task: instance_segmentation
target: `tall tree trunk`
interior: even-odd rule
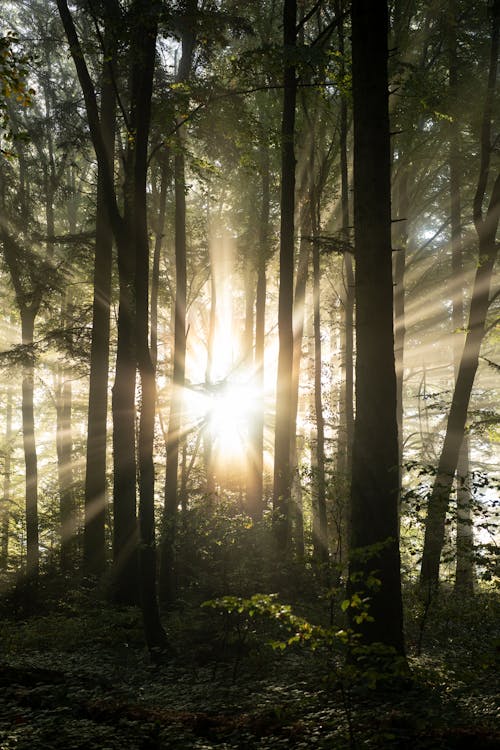
[[[401,467],[403,458],[403,394],[404,370],[404,346],[406,330],[405,325],[405,290],[404,279],[406,260],[406,248],[408,236],[407,228],[409,207],[408,194],[408,173],[407,166],[403,163],[404,155],[401,159],[400,172],[398,176],[397,184],[398,228],[396,248],[393,266],[394,290],[395,365],[396,369],[398,441],[399,466]]]
[[[179,449],[181,437],[183,390],[185,382],[186,328],[187,279],[186,274],[186,195],[183,129],[179,122],[174,168],[175,202],[175,250],[176,284],[174,330],[174,357],[172,389],[167,444],[165,491],[160,566],[160,599],[165,604],[171,605],[175,596],[174,575],[174,548],[179,497],[178,486]],[[186,0],[184,8],[186,21],[182,35],[182,53],[176,77],[178,82],[185,82],[190,76],[196,36],[195,16],[197,11],[197,0]]]
[[[137,546],[138,535],[136,508],[135,396],[136,362],[135,302],[134,298],[135,250],[131,242],[117,242],[119,274],[119,300],[117,349],[115,369],[115,377],[112,394],[113,442],[113,576],[112,597],[117,603],[130,605],[139,603]],[[129,232],[133,233],[133,226],[129,226]]]
[[[304,550],[302,490],[300,478],[296,423],[298,410],[300,373],[305,313],[305,301],[310,251],[310,241],[311,227],[309,206],[307,198],[302,207],[300,226],[301,226],[301,235],[293,304],[293,363],[291,379],[291,397],[289,405],[290,419],[290,464],[291,480],[290,493],[292,504],[290,511],[290,521],[294,523],[294,546],[298,559],[304,558]]]
[[[211,246],[210,251],[210,262],[211,266],[210,281],[210,300],[209,323],[207,343],[207,360],[205,372],[205,386],[210,393],[213,382],[213,360],[217,315],[217,283],[213,253],[213,249]],[[207,508],[211,513],[215,504],[216,494],[216,482],[213,455],[213,447],[212,442],[213,438],[209,422],[203,432],[203,451],[206,479],[206,491],[205,489]]]
[[[296,27],[297,7],[296,0],[285,0],[283,14],[284,46],[284,86],[281,140],[281,197],[279,294],[278,311],[279,346],[276,400],[273,499],[273,526],[278,549],[285,552],[288,548],[291,540],[290,496],[291,484],[290,455],[292,426],[290,410],[293,362],[293,295],[295,175],[294,137],[297,84],[294,57],[297,31]]]
[[[340,412],[344,414],[344,423],[339,426],[344,429],[343,439],[339,441],[340,450],[338,461],[338,468],[341,475],[349,476],[351,468],[351,460],[354,420],[354,411],[353,407],[354,399],[354,358],[353,354],[354,342],[354,277],[352,256],[348,248],[350,240],[349,182],[348,169],[348,106],[347,97],[343,95],[340,101],[340,167],[341,189],[341,232],[346,248],[343,254],[343,272],[344,292],[342,298],[344,314],[343,347],[342,345],[344,373],[343,392],[341,396],[342,402]],[[342,56],[340,62],[340,74],[345,75],[345,44],[343,14],[344,10],[344,0],[336,0],[336,14],[339,20],[338,30],[339,40],[339,51]]]
[[[500,175],[497,175],[492,189],[486,215],[483,215],[483,205],[490,169],[491,147],[491,122],[497,75],[499,38],[500,0],[495,0],[492,7],[492,36],[489,73],[481,133],[479,178],[473,204],[473,217],[479,242],[478,264],[474,280],[465,344],[456,376],[454,391],[446,428],[445,436],[436,476],[428,506],[420,580],[422,586],[430,592],[438,587],[441,552],[444,544],[445,523],[451,489],[458,462],[463,439],[471,393],[478,365],[480,349],[485,330],[485,323],[490,301],[489,296],[494,265],[498,254],[496,238],[500,215]]]
[[[350,517],[349,504],[344,500],[348,494],[351,471],[354,422],[354,300],[355,293],[353,259],[351,246],[348,156],[348,106],[347,95],[342,95],[340,102],[340,166],[341,188],[341,233],[345,246],[343,254],[343,283],[342,300],[344,317],[341,338],[341,348],[340,367],[344,369],[341,387],[339,410],[339,431],[337,461],[337,480],[338,486],[335,511],[336,541],[336,563],[343,564],[347,561]],[[343,14],[346,0],[336,0],[336,14],[339,19],[338,27],[341,75],[345,75],[345,40]]]
[[[3,472],[3,482],[1,508],[0,515],[0,570],[6,572],[8,567],[10,525],[11,509],[11,468],[12,446],[12,413],[13,409],[12,404],[13,396],[12,387],[9,383],[7,386],[5,411],[5,442]]]
[[[151,280],[151,323],[150,344],[151,358],[153,365],[156,371],[158,355],[158,300],[160,269],[160,264],[165,226],[166,209],[167,199],[167,189],[170,178],[169,163],[169,152],[162,154],[160,170],[160,184],[158,212],[157,221],[155,231],[155,240],[152,267]]]
[[[72,409],[72,392],[70,374],[67,367],[59,364],[56,376],[56,445],[58,473],[60,516],[61,553],[60,558],[62,571],[69,572],[74,561],[74,548],[76,537],[76,510],[74,502],[73,483],[71,411]],[[71,308],[67,293],[62,302],[61,319],[66,330],[68,326]]]
[[[266,281],[266,262],[268,255],[270,208],[270,179],[269,148],[267,140],[263,139],[261,147],[261,161],[262,199],[260,212],[255,313],[254,385],[256,396],[255,407],[250,426],[249,455],[249,473],[247,481],[247,506],[250,514],[254,520],[261,520],[263,510],[263,456],[264,442],[263,438],[264,428],[264,357],[265,335]]]
[[[388,8],[386,0],[352,0],[353,101],[354,111],[354,208],[356,269],[355,278],[356,300],[356,411],[352,463],[349,592],[368,591],[372,622],[357,623],[355,617],[358,612],[351,607],[351,623],[367,643],[379,642],[394,648],[398,654],[404,654],[398,518],[398,447],[396,409],[396,379],[394,359],[393,300],[391,244],[390,151],[387,61]],[[378,589],[369,588],[366,581],[375,569],[381,583]],[[362,577],[358,583],[355,579],[356,573]]]
[[[138,0],[134,5],[138,21],[132,48],[136,62],[132,75],[132,98],[133,106],[131,122],[136,141],[133,184],[134,188],[134,238],[136,258],[135,266],[136,340],[137,364],[141,387],[138,444],[139,502],[139,561],[141,605],[146,639],[150,652],[167,647],[167,638],[160,620],[156,590],[156,558],[154,504],[154,432],[156,396],[155,370],[149,348],[149,248],[147,218],[146,185],[148,166],[148,146],[151,112],[159,5],[154,6],[156,12],[150,13],[150,0]]]
[[[315,476],[313,477],[317,511],[317,525],[313,527],[313,552],[316,559],[321,562],[326,562],[328,558],[328,541],[326,499],[324,422],[322,399],[322,386],[321,369],[322,365],[321,342],[320,293],[320,257],[319,236],[320,232],[319,209],[319,198],[313,188],[310,195],[310,206],[312,233],[313,294],[314,363],[314,403],[316,423],[316,451]]]
[[[450,169],[450,209],[451,231],[452,269],[452,328],[454,335],[454,355],[455,377],[458,371],[464,338],[462,331],[464,324],[464,305],[462,277],[463,269],[462,246],[462,225],[461,212],[460,125],[457,112],[455,112],[450,123],[449,165]],[[469,473],[469,438],[465,432],[458,457],[456,483],[457,500],[456,563],[455,590],[460,595],[472,595],[474,587],[472,497]],[[449,94],[452,101],[459,103],[457,44],[457,13],[456,0],[449,0],[447,26],[448,34],[449,80]]]
[[[34,338],[34,324],[36,311],[31,307],[21,309],[22,341],[27,353],[23,368],[22,393],[22,422],[25,469],[26,528],[26,570],[28,582],[35,600],[38,581],[40,560],[39,553],[38,506],[38,468],[35,435],[34,404],[34,354],[32,350]]]
[[[98,166],[96,205],[96,228],[93,283],[92,334],[91,342],[85,484],[83,555],[84,569],[88,574],[99,575],[103,573],[106,563],[105,522],[106,508],[106,466],[110,317],[110,309],[112,266],[112,250],[113,234],[105,198],[106,185],[102,165]],[[110,68],[111,62],[104,61],[102,70],[100,121],[109,169],[113,171],[116,110],[116,100]],[[106,53],[110,54],[112,50],[111,32],[106,29],[105,34]]]
[[[165,495],[161,549],[160,596],[163,603],[171,604],[175,594],[174,577],[174,551],[178,497],[178,463],[181,432],[183,391],[185,380],[186,323],[186,218],[185,185],[183,148],[180,136],[175,159],[175,253],[176,277],[174,340],[174,357],[172,389],[167,444]]]

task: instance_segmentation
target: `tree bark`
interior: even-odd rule
[[[394,357],[393,302],[391,243],[390,157],[387,61],[388,10],[386,0],[352,0],[353,101],[354,111],[354,209],[356,269],[355,273],[357,358],[356,363],[356,411],[352,462],[349,594],[362,590],[370,596],[369,613],[374,622],[356,623],[357,610],[351,608],[351,624],[367,643],[380,642],[404,655],[398,519],[398,445],[396,411],[396,379]],[[376,571],[381,585],[371,589],[367,582],[372,571]]]
[[[296,27],[297,5],[296,0],[285,0],[283,14],[284,46],[284,87],[281,141],[280,257],[278,314],[279,346],[276,401],[273,498],[273,527],[278,549],[283,552],[289,550],[291,539],[290,495],[291,485],[290,451],[292,426],[290,410],[293,362],[293,295],[295,175],[294,135],[297,85],[295,64],[293,57],[296,46]]]
[[[324,421],[322,399],[322,381],[321,374],[322,364],[321,341],[320,290],[320,257],[319,236],[320,232],[319,209],[319,197],[313,188],[310,195],[310,205],[312,237],[313,293],[314,364],[314,404],[316,423],[316,451],[315,474],[313,478],[317,512],[317,525],[313,527],[313,549],[314,557],[320,562],[325,563],[328,559],[328,540],[326,494]]]
[[[32,307],[21,309],[22,343],[27,349],[26,361],[23,366],[22,395],[22,423],[25,466],[26,531],[26,569],[28,584],[33,587],[33,592],[35,600],[38,580],[40,559],[39,552],[38,507],[38,466],[35,436],[34,401],[34,355],[31,350],[34,339],[34,324],[36,311]]]
[[[132,74],[132,98],[131,126],[135,136],[134,172],[133,177],[134,207],[135,280],[134,287],[136,310],[135,347],[141,388],[140,395],[140,415],[138,441],[139,507],[139,563],[141,604],[146,640],[150,653],[167,647],[167,637],[160,620],[156,589],[156,558],[154,504],[154,489],[155,481],[153,455],[156,396],[155,371],[149,347],[149,247],[147,217],[146,184],[148,168],[148,146],[159,9],[156,3],[152,13],[150,0],[137,0],[133,7],[136,17],[132,48],[134,63]]]
[[[186,273],[187,256],[186,237],[186,195],[183,129],[180,125],[177,130],[177,138],[174,168],[175,202],[175,254],[176,282],[174,332],[174,358],[172,388],[167,444],[165,491],[161,548],[159,593],[161,601],[165,604],[171,606],[175,596],[174,565],[175,558],[174,551],[179,496],[178,487],[179,450],[181,437],[183,390],[185,382],[187,282]],[[182,53],[176,78],[178,82],[184,82],[188,80],[191,70],[193,53],[196,39],[194,17],[197,10],[197,0],[186,0],[185,10],[187,22],[184,26],[182,36]]]
[[[179,138],[175,160],[175,250],[176,282],[174,336],[174,360],[169,424],[168,428],[164,510],[161,549],[160,588],[160,598],[163,603],[171,605],[175,595],[174,572],[174,550],[178,501],[178,475],[179,449],[181,434],[183,389],[185,382],[186,327],[186,216],[185,193],[184,158],[182,143]]]
[[[84,530],[83,549],[84,568],[87,574],[102,575],[106,565],[105,521],[106,509],[106,467],[110,318],[113,234],[109,218],[105,196],[106,189],[102,169],[98,167],[96,206],[96,228],[93,285],[92,330],[90,362],[87,445],[86,450]],[[111,172],[113,172],[116,111],[116,98],[113,86],[110,67],[113,62],[104,62],[101,80],[101,96],[100,119],[105,151]],[[105,31],[106,54],[112,54],[111,31]]]
[[[4,452],[2,500],[1,504],[0,521],[0,532],[1,536],[0,547],[0,570],[6,572],[8,568],[10,528],[11,506],[11,469],[12,447],[12,400],[13,396],[12,385],[7,385],[5,416],[5,445]]]
[[[260,212],[255,310],[255,335],[254,376],[253,380],[256,396],[255,407],[250,426],[249,453],[249,472],[247,482],[247,508],[252,518],[257,521],[262,518],[263,508],[263,460],[264,438],[264,356],[265,334],[266,286],[266,263],[269,252],[270,186],[269,146],[264,136],[261,145],[261,164],[262,198]]]
[[[67,367],[59,365],[56,374],[56,392],[55,396],[56,408],[56,445],[58,472],[60,515],[60,527],[61,547],[60,556],[61,570],[66,573],[71,569],[74,559],[77,523],[73,489],[72,438],[71,420],[72,410],[72,392],[70,374]],[[67,329],[71,308],[67,292],[62,301],[61,319],[65,328]]]

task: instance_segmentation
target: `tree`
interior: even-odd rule
[[[380,642],[395,649],[398,654],[404,654],[398,523],[398,493],[399,485],[396,407],[396,381],[394,357],[392,262],[391,257],[390,142],[387,63],[388,8],[385,0],[354,0],[352,4],[352,43],[354,134],[354,194],[356,329],[357,352],[356,363],[356,410],[352,462],[349,587],[351,592],[364,587],[373,570],[381,586],[370,592],[370,615],[374,621],[359,625],[353,616],[353,624],[369,643]]]
[[[278,315],[279,345],[276,399],[273,500],[274,527],[278,549],[287,550],[291,537],[290,503],[291,483],[290,454],[292,424],[290,416],[291,382],[293,367],[293,292],[295,205],[295,162],[294,143],[296,96],[297,90],[296,67],[294,59],[297,35],[296,20],[296,0],[284,0],[283,13],[283,105],[281,139],[281,195],[279,292]]]
[[[148,347],[148,295],[149,257],[146,206],[147,157],[159,6],[136,0],[131,4],[124,19],[129,38],[129,66],[130,104],[126,118],[127,142],[124,165],[123,215],[119,209],[112,173],[99,115],[95,90],[67,2],[58,0],[58,6],[85,101],[91,136],[102,176],[106,205],[117,247],[120,290],[116,370],[112,402],[113,416],[114,482],[114,527],[115,599],[121,603],[136,603],[138,598],[138,574],[140,569],[140,595],[146,638],[150,650],[166,647],[166,637],[159,618],[155,589],[156,585],[154,525],[154,474],[152,457],[155,401],[154,372]],[[138,458],[140,502],[139,506],[140,522],[139,571],[137,562],[135,399],[135,382],[137,369],[141,379],[141,405],[137,452]]]
[[[182,410],[183,389],[185,381],[186,331],[187,280],[186,273],[187,252],[186,241],[186,190],[183,129],[179,120],[176,134],[174,164],[175,214],[175,254],[176,282],[174,324],[174,342],[172,391],[167,442],[167,453],[162,537],[161,548],[160,595],[163,602],[171,605],[174,595],[173,571],[176,522],[178,502],[178,479],[179,447],[181,440]],[[188,80],[191,69],[193,53],[196,38],[193,28],[194,20],[197,9],[197,0],[187,0],[183,18],[182,47],[182,54],[177,73],[177,82],[182,84]]]
[[[106,182],[102,172],[105,167],[98,165],[94,267],[93,286],[92,331],[91,342],[87,434],[85,487],[84,566],[87,573],[99,575],[103,573],[106,561],[105,530],[107,425],[111,287],[112,271],[112,249],[113,235],[105,198]],[[105,24],[103,59],[101,78],[100,122],[102,130],[103,142],[110,170],[113,171],[116,118],[116,98],[113,81],[115,75],[114,68],[115,41],[111,18]]]
[[[480,139],[480,160],[478,181],[473,202],[473,219],[478,238],[478,262],[473,285],[466,338],[456,377],[452,402],[448,416],[444,441],[440,456],[436,477],[429,500],[420,580],[423,587],[430,591],[436,589],[439,583],[440,558],[444,542],[445,522],[451,488],[456,471],[462,443],[471,393],[478,365],[481,344],[484,336],[486,319],[490,302],[490,289],[493,270],[498,253],[496,235],[500,218],[500,175],[496,176],[492,186],[486,213],[483,209],[489,177],[492,152],[491,139],[491,123],[497,76],[499,40],[500,2],[496,0],[492,6],[492,30],[490,60]]]

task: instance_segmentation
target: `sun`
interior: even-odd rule
[[[210,441],[215,462],[221,467],[231,465],[232,469],[243,468],[248,452],[250,428],[261,407],[261,393],[251,382],[223,380],[214,384],[206,384],[188,392],[186,398],[193,422],[202,423],[205,435]]]

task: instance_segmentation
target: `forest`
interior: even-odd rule
[[[325,750],[490,750],[500,745],[498,718],[500,485],[500,291],[497,261],[500,212],[500,100],[498,88],[499,0],[4,0],[0,20],[0,455],[0,749],[6,750],[110,750],[319,748]]]

